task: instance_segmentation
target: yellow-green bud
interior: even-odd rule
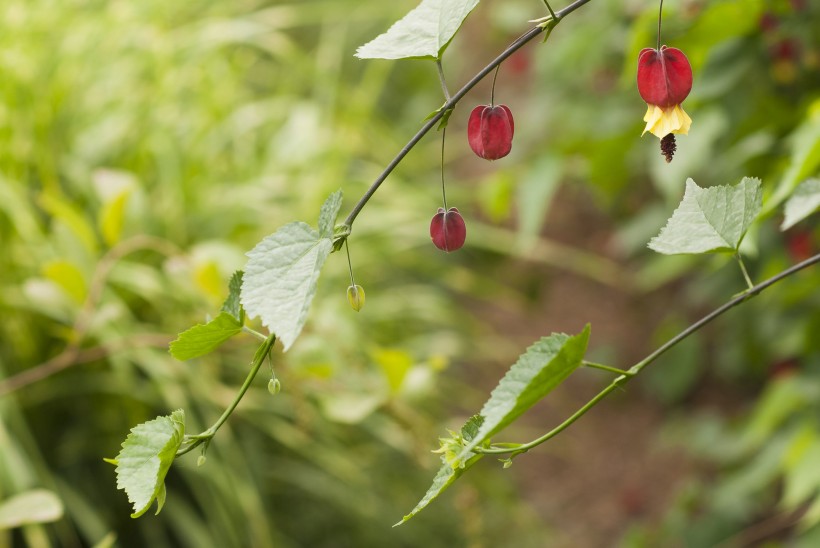
[[[365,301],[365,292],[361,285],[352,285],[348,287],[347,292],[348,301],[353,309],[358,312],[364,307]]]

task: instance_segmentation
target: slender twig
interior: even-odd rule
[[[93,273],[88,292],[72,326],[69,341],[63,351],[51,358],[18,374],[0,382],[0,395],[9,393],[46,378],[76,364],[92,361],[88,356],[95,356],[101,351],[109,353],[113,350],[103,350],[112,346],[104,344],[90,349],[80,349],[91,326],[109,276],[116,263],[133,252],[144,250],[151,250],[167,256],[181,254],[181,250],[169,241],[149,235],[139,235],[123,241],[112,247],[100,258]]]
[[[502,446],[494,446],[487,448],[475,448],[475,452],[490,454],[507,454],[511,453],[515,456],[545,442],[559,434],[605,398],[612,392],[626,384],[644,368],[670,349],[704,326],[736,306],[750,299],[772,285],[802,270],[820,262],[820,253],[785,270],[732,299],[691,325],[618,377],[567,419],[546,434],[528,443],[522,444],[514,448],[510,448]]]
[[[99,360],[127,349],[147,347],[166,347],[171,340],[170,336],[158,334],[141,334],[107,342],[101,345],[82,349],[76,348],[63,352],[40,364],[25,370],[0,382],[0,397],[11,393],[51,376],[72,366]]]
[[[351,283],[351,287],[355,287],[355,282],[353,274],[352,264],[347,239],[345,239],[345,246],[348,264]]]
[[[554,22],[547,27],[537,26],[525,33],[517,40],[504,50],[451,97],[434,116],[429,119],[388,164],[352,209],[344,222],[346,226],[351,226],[362,209],[384,181],[403,159],[434,126],[439,122],[446,112],[454,108],[457,103],[474,87],[499,65],[519,49],[539,35],[547,28],[552,29],[563,18],[592,0],[577,0],[563,9],[556,12]]]
[[[247,391],[269,353],[275,341],[275,335],[270,335],[258,350],[252,363],[250,372],[231,403],[215,423],[206,430],[198,434],[192,435],[186,435],[184,440],[185,446],[179,449],[176,453],[177,457],[183,455],[203,443],[207,443],[227,420],[233,412]]]
[[[499,70],[501,65],[498,65],[495,70],[492,83],[491,92],[491,102],[490,106],[493,107],[495,106],[494,101],[494,95],[497,78]]]

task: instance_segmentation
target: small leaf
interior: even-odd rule
[[[795,190],[784,206],[784,220],[780,227],[783,232],[812,214],[820,208],[820,179],[816,178],[812,178],[802,182]]]
[[[480,0],[424,0],[403,18],[391,26],[389,30],[365,45],[359,47],[355,55],[360,58],[400,59],[405,58],[424,58],[439,59],[468,15],[478,4]]]
[[[472,436],[470,440],[465,439],[465,444],[455,463],[457,465],[472,457],[471,451],[507,426],[566,379],[571,373],[581,365],[590,335],[590,328],[588,324],[579,335],[553,334],[538,341],[527,349],[501,380],[480,412],[483,422],[475,432],[469,431]]]
[[[341,191],[337,191],[328,198],[322,207],[319,220],[319,232],[303,222],[290,223],[264,239],[248,253],[249,259],[245,269],[240,301],[250,316],[259,316],[264,324],[282,341],[285,351],[291,346],[303,328],[311,302],[316,291],[320,271],[333,247],[334,225],[341,203]]]
[[[100,231],[106,244],[110,247],[114,245],[120,240],[125,218],[125,209],[131,193],[130,188],[125,188],[103,206],[99,214],[98,223]]]
[[[165,489],[164,480],[184,436],[184,410],[175,410],[170,416],[162,416],[134,427],[122,444],[122,448],[116,458],[117,488],[125,491],[134,508],[133,518],[137,518],[147,511],[155,499],[158,501],[157,514],[161,510],[165,497]]]
[[[179,334],[178,338],[170,343],[170,353],[177,359],[181,361],[187,360],[210,353],[233,336],[242,331],[242,325],[234,316],[227,312],[221,312],[217,317],[205,324],[199,324]]]
[[[462,427],[460,432],[463,440],[469,442],[473,440],[478,433],[480,428],[484,422],[484,417],[480,415],[473,415]]]
[[[438,496],[445,490],[451,486],[462,474],[483,456],[482,454],[473,454],[473,456],[466,461],[463,468],[454,468],[450,465],[445,463],[439,470],[427,492],[409,514],[403,516],[402,520],[394,525],[394,527],[402,524],[410,519],[432,502]]]
[[[738,185],[701,188],[691,179],[687,180],[685,193],[682,201],[658,236],[649,241],[649,247],[654,251],[665,254],[691,254],[711,252],[736,252],[746,232],[761,210],[762,202],[761,183],[759,179],[744,177]]]
[[[229,294],[222,306],[221,311],[227,312],[237,320],[240,324],[244,324],[244,311],[241,306],[240,297],[243,275],[243,271],[239,270],[234,273],[231,278],[229,284]]]
[[[62,502],[53,492],[42,489],[34,489],[10,497],[0,503],[0,531],[30,524],[53,522],[59,520],[63,515],[64,510]]]

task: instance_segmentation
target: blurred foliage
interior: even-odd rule
[[[511,287],[507,275],[525,258],[660,300],[669,286],[675,298],[655,336],[659,340],[743,287],[739,273],[724,259],[654,257],[644,248],[681,197],[686,176],[705,186],[733,183],[748,175],[763,179],[770,220],[746,238],[760,258],[748,266],[758,281],[820,247],[818,221],[807,220],[780,235],[774,205],[820,166],[820,15],[817,4],[800,0],[691,0],[665,5],[664,42],[686,50],[695,71],[695,86],[686,106],[694,121],[672,164],[666,166],[653,138],[639,139],[644,107],[632,85],[638,49],[655,44],[655,4],[595,0],[563,22],[545,46],[530,44],[502,67],[495,94],[519,119],[512,154],[501,163],[477,164],[462,137],[467,106],[457,108],[447,132],[448,198],[467,218],[468,242],[458,254],[444,256],[430,244],[426,227],[439,204],[437,135],[424,140],[382,187],[356,222],[350,244],[356,279],[368,292],[367,308],[355,315],[346,303],[347,265],[338,253],[327,263],[305,332],[290,352],[273,357],[282,392],[271,397],[261,377],[216,438],[200,468],[192,455],[175,463],[168,477],[168,502],[162,514],[134,520],[104,456],[113,456],[132,425],[184,407],[189,431],[199,431],[220,415],[247,372],[253,342],[239,337],[218,354],[182,364],[169,356],[166,345],[179,332],[215,314],[246,251],[278,227],[297,218],[312,222],[325,195],[342,187],[344,214],[441,99],[434,66],[428,62],[357,61],[352,52],[412,8],[415,2],[321,1],[4,0],[0,13],[0,380],[0,501],[39,487],[57,493],[66,511],[60,522],[0,532],[0,544],[80,546],[103,542],[137,546],[383,546],[542,545],[560,525],[527,507],[504,473],[472,474],[431,513],[401,528],[388,529],[423,494],[438,460],[428,452],[445,426],[456,427],[487,395],[467,382],[482,363],[493,378],[521,349],[496,334],[463,303],[514,314],[525,308],[542,279],[514,273],[523,286]],[[820,310],[815,268],[752,301],[658,366],[645,387],[686,416],[668,436],[714,435],[722,444],[703,442],[713,478],[693,479],[661,526],[637,524],[624,541],[651,546],[656,538],[682,539],[694,546],[735,536],[759,520],[811,504],[818,482],[809,462],[818,442],[816,383],[820,382]],[[453,90],[544,13],[540,1],[481,2],[447,51],[443,63]],[[562,184],[594,202],[618,230],[605,242],[606,256],[541,236]],[[703,385],[732,394],[703,420],[697,399]],[[489,81],[469,94],[465,104],[488,102]],[[803,532],[793,521],[776,533]],[[571,241],[596,237],[592,226]],[[804,543],[819,535],[817,527],[805,531]]]

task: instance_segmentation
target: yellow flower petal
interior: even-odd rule
[[[676,105],[670,108],[664,109],[656,105],[648,105],[647,111],[643,119],[647,123],[643,133],[650,132],[660,138],[662,138],[671,133],[678,134],[687,134],[692,122],[691,118],[687,114],[680,105]]]

